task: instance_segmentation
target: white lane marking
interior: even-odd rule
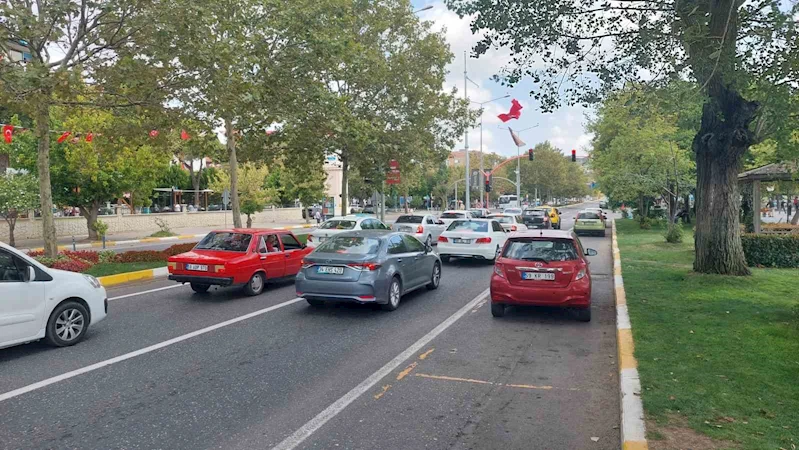
[[[186,286],[187,285],[181,284],[172,285],[133,293],[109,298],[108,300],[110,301],[122,299],[155,292]]]
[[[276,446],[271,450],[291,450],[299,445],[327,422],[333,418],[364,393],[368,391],[383,378],[393,371],[472,309],[490,293],[488,288],[425,335],[377,371],[364,380],[354,388],[336,401]]]
[[[288,301],[212,325],[156,344],[84,367],[19,388],[5,393],[0,394],[0,402],[4,401],[65,380],[117,363],[173,345],[197,336],[199,336],[224,327],[238,323],[243,321],[293,304],[305,300],[301,298],[295,298]]]

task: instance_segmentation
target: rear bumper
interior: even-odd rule
[[[536,288],[513,286],[504,278],[493,274],[490,285],[490,295],[492,303],[511,305],[520,305],[562,307],[583,309],[591,307],[591,284],[587,277],[582,280],[570,283],[568,287],[562,288]]]
[[[496,253],[496,244],[482,244],[478,246],[471,244],[456,244],[439,242],[438,246],[438,253],[440,256],[457,257],[462,257],[484,259],[490,260],[495,258]]]
[[[575,226],[573,230],[575,234],[582,235],[603,235],[607,232],[604,224],[600,227],[581,227]]]
[[[363,303],[387,303],[387,288],[381,283],[377,281],[364,283],[357,281],[334,281],[312,280],[307,279],[301,271],[297,276],[295,283],[296,292],[298,297],[315,300],[352,302]]]
[[[528,228],[529,229],[548,229],[550,228],[550,224],[549,222],[543,223],[536,223],[526,222],[525,224]]]
[[[229,286],[233,285],[233,278],[213,277],[192,275],[170,274],[168,277],[169,280],[185,283],[192,283],[208,285]]]

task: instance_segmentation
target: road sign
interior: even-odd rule
[[[386,183],[389,184],[400,184],[401,182],[401,178],[400,171],[398,170],[392,170],[387,173],[386,178]]]
[[[222,194],[222,200],[224,205],[226,205],[229,203],[230,199],[230,191],[227,189],[225,189]]]
[[[399,171],[399,165],[398,161],[392,159],[389,163],[389,167],[392,171],[393,170]]]

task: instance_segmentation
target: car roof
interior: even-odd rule
[[[469,211],[463,210],[447,210],[442,213],[460,213],[465,214]]]
[[[510,234],[508,238],[537,238],[564,239],[575,240],[574,236],[571,231],[562,230],[542,229],[537,230],[519,231]]]
[[[383,238],[388,236],[397,235],[404,235],[407,233],[398,232],[390,230],[348,230],[334,235],[330,239],[341,237],[364,237]]]
[[[465,217],[467,218],[459,219],[454,219],[457,220],[462,221],[481,222],[488,222],[492,220],[489,218],[481,218],[469,217]]]
[[[214,233],[228,233],[249,234],[272,233],[285,233],[289,231],[284,229],[262,228],[232,228],[230,229],[220,229],[211,231]]]

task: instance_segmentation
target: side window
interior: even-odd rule
[[[361,222],[361,229],[366,230],[373,229],[373,220],[369,219],[368,219]]]
[[[403,243],[402,236],[396,235],[390,238],[388,242],[388,246],[387,251],[388,254],[400,254],[406,252],[405,246]]]
[[[412,236],[408,235],[403,235],[403,240],[408,252],[425,252],[425,246],[419,240]]]
[[[279,240],[276,234],[265,235],[265,242],[266,252],[271,253],[275,253],[281,251]]]
[[[264,238],[265,238],[262,234],[258,239],[258,253],[267,253],[267,249]]]
[[[432,217],[431,216],[427,216],[425,222],[427,224],[433,225],[434,223],[434,221]]]
[[[374,221],[374,229],[386,230],[390,230],[390,227],[379,221],[375,220]]]
[[[493,231],[498,232],[504,232],[504,230],[500,224],[496,221],[491,221],[492,225]]]
[[[285,251],[300,249],[302,248],[302,246],[293,235],[289,234],[281,234],[280,237]]]
[[[23,274],[21,270],[23,264],[12,255],[6,252],[0,251],[0,283],[5,282],[23,282]]]

